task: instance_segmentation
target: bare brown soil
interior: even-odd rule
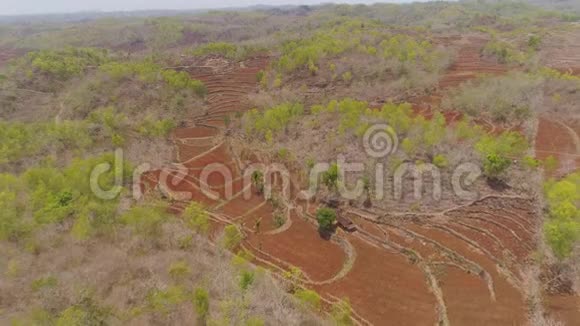
[[[570,73],[578,75],[580,72],[580,28],[577,26],[570,26],[562,30],[553,32],[552,35],[543,42],[542,49],[540,54],[542,63],[548,66],[559,70],[563,72]]]
[[[529,201],[516,198],[490,198],[431,216],[413,216],[410,220],[389,216],[376,216],[369,212],[355,210],[350,214],[359,230],[349,235],[339,231],[331,241],[321,236],[312,217],[320,203],[289,203],[288,210],[282,209],[285,225],[276,225],[273,216],[276,209],[252,188],[252,198],[246,201],[241,195],[242,185],[235,157],[222,140],[225,117],[249,109],[245,95],[256,88],[256,73],[266,65],[267,58],[256,58],[242,64],[221,66],[220,71],[192,68],[191,74],[207,83],[209,108],[207,115],[193,118],[194,126],[176,130],[174,134],[178,161],[187,166],[187,176],[169,188],[176,191],[192,191],[195,200],[205,203],[209,210],[221,218],[212,223],[211,238],[216,239],[226,223],[237,224],[245,235],[243,247],[254,252],[256,262],[277,272],[289,270],[294,265],[304,272],[302,283],[317,290],[326,300],[334,301],[338,298],[348,297],[354,309],[354,319],[363,324],[432,325],[437,323],[491,325],[520,325],[525,322],[526,308],[518,272],[534,249],[534,232],[537,221]],[[451,87],[474,76],[479,72],[502,72],[503,68],[483,61],[474,55],[485,43],[481,38],[468,38],[459,61],[442,83],[444,87]],[[233,178],[234,198],[224,199],[225,179],[218,174],[210,176],[207,184],[221,195],[219,200],[209,199],[199,191],[201,168],[214,163],[229,165]],[[144,175],[143,182],[150,189],[155,188],[159,180],[160,171],[152,171]],[[188,203],[177,199],[172,208],[178,214]],[[456,121],[460,115],[451,113],[446,116],[449,122]],[[418,112],[429,116],[429,107]]]
[[[352,243],[357,253],[356,262],[349,274],[344,278],[338,281],[319,288],[322,293],[326,292],[338,297],[348,297],[351,303],[357,312],[370,322],[376,325],[390,324],[395,325],[435,325],[438,319],[435,307],[435,301],[426,284],[425,278],[420,269],[410,263],[402,256],[370,244],[355,236],[349,236],[348,240]]]
[[[569,120],[559,120],[557,116],[545,117],[540,117],[538,127],[535,144],[536,157],[542,160],[551,156],[557,159],[558,165],[556,171],[550,171],[552,177],[562,177],[569,173],[576,172],[580,166],[580,141],[579,134],[580,128],[577,122]],[[545,309],[554,319],[566,322],[566,324],[571,325],[577,324],[580,319],[580,296],[567,293],[551,293],[547,291],[544,293]],[[556,52],[550,54],[552,64],[561,71],[577,73],[580,71],[569,66],[573,65],[580,66],[580,58],[569,58],[569,60],[562,56],[562,52]],[[575,46],[576,50],[579,48]]]
[[[556,174],[560,175],[575,171],[580,165],[580,144],[578,144],[578,134],[575,128],[568,126],[565,122],[544,118],[539,119],[538,131],[536,138],[535,149],[537,158],[543,160],[550,156],[555,157],[558,161],[559,165]]]
[[[461,38],[456,44],[460,46],[459,52],[455,62],[447,73],[440,82],[439,87],[443,89],[456,87],[462,83],[483,74],[499,74],[507,72],[507,68],[498,64],[492,60],[483,57],[481,52],[489,40],[486,36],[480,35],[474,35]]]
[[[531,202],[521,199],[499,198],[489,198],[465,207],[451,210],[440,216],[400,220],[393,217],[378,220],[383,225],[378,228],[371,222],[355,218],[355,222],[361,229],[389,240],[418,253],[431,267],[443,294],[449,320],[452,325],[476,324],[487,325],[518,325],[524,323],[526,316],[526,308],[520,285],[519,270],[534,248],[533,233],[535,222],[534,216],[525,212],[532,212]]]
[[[545,304],[546,310],[550,312],[550,314],[558,320],[561,320],[567,322],[567,325],[574,325],[580,321],[580,297],[576,296],[564,295],[555,295],[547,295],[545,298]]]
[[[319,234],[315,227],[294,214],[289,217],[293,220],[290,228],[284,232],[272,235],[260,234],[252,234],[246,239],[253,247],[257,248],[266,253],[301,269],[312,281],[316,282],[328,280],[338,273],[342,267],[345,259],[345,254],[339,246],[332,242],[324,239]]]

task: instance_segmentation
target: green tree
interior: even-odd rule
[[[302,289],[300,289],[295,292],[295,296],[300,302],[300,303],[309,308],[316,310],[320,310],[321,308],[321,300],[320,295],[316,292],[312,290]]]
[[[169,267],[168,271],[169,275],[175,280],[181,280],[188,276],[191,272],[187,262],[183,261],[177,261],[173,263]]]
[[[106,325],[111,323],[111,318],[113,314],[110,308],[101,306],[97,304],[89,297],[83,297],[79,303],[69,307],[60,314],[55,324],[57,326],[87,326]]]
[[[224,228],[224,231],[223,244],[226,249],[233,249],[239,245],[241,243],[242,239],[242,235],[238,228],[234,225],[229,225]]]
[[[542,38],[540,36],[536,35],[531,35],[528,40],[528,47],[533,50],[536,51],[538,51],[542,42]]]
[[[349,300],[341,300],[341,301],[333,305],[331,315],[333,319],[337,326],[349,326],[354,325],[352,318],[352,309]]]
[[[444,168],[448,166],[449,163],[447,158],[442,154],[436,154],[433,159],[433,163],[436,167],[440,168]]]
[[[544,232],[548,243],[557,257],[561,259],[570,256],[575,244],[580,240],[580,222],[570,219],[561,218],[559,219],[553,219],[547,222],[544,226]]]
[[[569,257],[573,249],[580,240],[580,211],[577,204],[580,199],[580,174],[574,173],[559,181],[550,181],[545,184],[545,190],[549,211],[549,218],[544,225],[544,232],[546,240],[557,257],[561,259]]]
[[[254,283],[255,279],[255,275],[252,271],[244,270],[240,273],[239,280],[239,285],[241,290],[243,291],[247,291],[252,284]]]
[[[187,225],[193,230],[200,233],[207,233],[210,227],[209,214],[201,204],[197,202],[193,201],[186,208],[183,213],[183,216],[186,221]]]
[[[251,178],[252,185],[253,185],[258,193],[258,194],[262,194],[264,190],[264,176],[262,171],[257,170],[252,173]]]
[[[502,175],[511,165],[511,160],[505,157],[501,156],[497,154],[489,154],[484,160],[483,166],[484,168],[484,175],[490,179],[499,179]]]
[[[334,163],[329,167],[329,169],[322,174],[322,181],[326,186],[327,188],[332,190],[336,190],[338,186],[339,176],[339,169],[338,164]]]
[[[15,241],[20,239],[31,231],[32,227],[29,223],[25,222],[22,215],[22,209],[18,206],[17,195],[15,192],[5,191],[0,191],[0,240],[11,240]]]
[[[121,216],[121,221],[132,229],[137,233],[149,237],[154,237],[160,235],[162,225],[167,221],[169,217],[164,206],[137,206],[132,208]]]
[[[319,225],[319,229],[323,231],[331,231],[333,227],[336,220],[336,213],[333,209],[329,208],[319,208],[316,213],[316,217]]]
[[[196,312],[200,320],[205,321],[209,314],[210,303],[209,300],[209,292],[205,289],[200,287],[195,289],[193,301]]]
[[[176,306],[186,301],[188,296],[186,292],[182,287],[176,286],[171,286],[164,290],[156,289],[150,290],[147,296],[147,301],[150,308],[154,311],[161,312],[166,314],[174,310]]]

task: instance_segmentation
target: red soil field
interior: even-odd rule
[[[443,89],[459,86],[461,83],[474,78],[482,74],[501,74],[506,72],[507,68],[491,60],[488,60],[482,57],[481,52],[489,40],[488,36],[478,35],[466,36],[456,43],[460,46],[459,52],[455,62],[439,83],[439,87]]]
[[[551,120],[546,118],[540,118],[537,133],[535,147],[536,155],[538,159],[543,160],[550,156],[554,157],[558,160],[559,166],[559,170],[556,174],[560,175],[575,171],[580,165],[580,146],[577,131],[563,122]]]
[[[246,94],[256,88],[256,73],[267,65],[267,58],[257,58],[238,66],[232,67],[221,73],[200,73],[192,75],[206,82],[210,107],[208,114],[194,119],[195,127],[177,129],[173,135],[177,148],[179,161],[187,168],[187,175],[181,183],[169,187],[175,190],[190,190],[197,196],[193,199],[205,203],[209,210],[223,217],[224,221],[212,222],[211,238],[215,240],[227,222],[239,224],[245,233],[244,247],[252,251],[258,259],[256,263],[269,267],[276,266],[273,271],[288,270],[292,265],[300,268],[305,275],[306,285],[318,291],[324,299],[348,298],[354,310],[355,319],[362,323],[408,325],[432,325],[441,320],[440,301],[444,304],[447,318],[451,324],[504,325],[523,324],[526,314],[522,295],[519,288],[518,268],[533,249],[533,226],[535,222],[529,202],[507,199],[485,200],[468,207],[451,211],[444,220],[432,221],[420,218],[415,222],[405,222],[398,226],[384,225],[353,214],[352,219],[360,230],[348,235],[340,231],[334,236],[341,244],[321,238],[311,216],[320,203],[299,204],[300,210],[291,209],[286,224],[277,230],[273,220],[274,207],[253,189],[251,200],[245,200],[241,194],[243,185],[234,157],[226,144],[217,142],[226,115],[247,110]],[[462,78],[447,78],[447,88],[474,76],[479,71],[503,71],[492,64],[481,63],[480,58],[473,55],[484,43],[480,38],[466,38],[468,42],[451,74]],[[224,199],[225,178],[219,174],[209,175],[208,185],[222,196],[219,201],[201,198],[199,177],[203,168],[216,162],[228,166],[234,179],[234,198]],[[143,177],[143,183],[153,188],[159,178],[159,171],[152,171]],[[188,202],[173,203],[173,211],[179,213]],[[420,255],[417,262],[404,253],[410,250]],[[456,121],[460,115],[451,113],[447,116],[448,122]],[[430,106],[418,113],[429,116]],[[434,276],[436,285],[428,282],[428,275]],[[261,220],[259,232],[256,228],[257,220]],[[420,263],[431,267],[429,273]],[[443,301],[437,300],[439,289]],[[497,272],[500,264],[505,273]]]
[[[330,241],[322,239],[313,225],[294,214],[292,216],[292,226],[288,230],[274,235],[254,234],[250,235],[247,240],[254,247],[259,248],[263,251],[288,263],[299,268],[314,281],[324,281],[330,279],[340,271],[343,265],[345,258],[345,254],[339,246]]]
[[[578,26],[570,28],[556,31],[548,38],[547,38],[542,46],[541,55],[542,63],[548,66],[564,72],[568,72],[576,75],[580,74],[580,31]]]
[[[351,236],[347,239],[352,243],[357,253],[356,263],[346,277],[331,284],[325,285],[317,289],[323,293],[327,292],[337,297],[348,297],[355,310],[370,322],[376,325],[436,325],[437,317],[435,299],[428,289],[424,275],[421,270],[408,262],[403,256],[372,245],[355,236]]]
[[[489,274],[493,281],[493,289],[496,300],[491,299],[489,291],[481,291],[479,296],[472,292],[466,291],[475,281],[470,277],[443,278],[443,289],[451,323],[461,325],[465,324],[520,325],[524,323],[526,316],[525,305],[521,293],[496,271],[496,265],[489,257],[477,252],[475,248],[471,247],[464,241],[440,230],[430,229],[414,226],[408,228],[445,246],[471,261],[476,262]],[[486,284],[480,279],[481,284]]]
[[[550,312],[550,314],[558,320],[561,320],[567,322],[567,325],[573,325],[577,324],[580,319],[580,297],[576,296],[562,295],[548,295],[544,297],[545,301],[546,310]]]
[[[580,126],[572,122],[553,120],[546,117],[541,117],[539,122],[535,145],[536,157],[541,160],[545,159],[550,156],[555,157],[558,161],[558,170],[553,172],[555,177],[560,177],[572,172],[576,172],[580,166],[580,143],[579,136]],[[544,297],[546,311],[554,318],[564,321],[569,325],[577,324],[580,319],[580,297],[576,296],[546,293]]]

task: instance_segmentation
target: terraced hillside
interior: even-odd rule
[[[37,325],[197,324],[204,325],[541,325],[578,325],[580,318],[580,178],[578,172],[580,161],[580,13],[541,0],[545,7],[510,1],[434,1],[407,4],[276,6],[205,12],[153,12],[0,17],[0,290],[0,324]],[[130,269],[118,268],[124,260]]]
[[[498,64],[492,60],[483,58],[481,54],[482,50],[489,41],[489,37],[482,35],[475,34],[463,36],[451,41],[451,44],[459,47],[458,55],[454,63],[449,70],[440,81],[439,87],[443,89],[455,87],[464,82],[480,75],[487,74],[495,75],[507,72],[508,68]],[[445,43],[450,42],[447,39]]]
[[[539,122],[538,131],[536,139],[536,150],[538,157],[543,158],[550,156],[557,158],[559,162],[558,174],[561,175],[574,171],[580,166],[580,140],[579,135],[580,129],[577,116],[562,118],[552,115],[546,115],[541,117]],[[580,37],[578,24],[569,24],[560,30],[554,32],[546,40],[541,53],[541,60],[545,65],[558,70],[564,73],[569,73],[580,77]]]
[[[255,74],[267,64],[267,57],[257,57],[214,74],[210,68],[190,68],[192,75],[208,85],[210,110],[205,115],[193,118],[193,126],[175,130],[173,137],[177,150],[177,165],[162,171],[151,171],[144,176],[145,188],[150,189],[166,184],[161,190],[174,201],[173,208],[177,212],[184,208],[190,198],[180,198],[182,192],[193,194],[193,200],[204,203],[211,213],[213,240],[228,223],[238,225],[245,236],[242,246],[255,255],[255,262],[279,273],[287,272],[296,266],[303,272],[296,281],[301,285],[317,290],[326,302],[334,302],[341,298],[348,298],[353,306],[355,319],[361,324],[382,324],[386,320],[402,325],[469,324],[518,325],[526,321],[526,306],[521,269],[535,248],[536,231],[539,223],[531,199],[514,196],[490,196],[465,205],[430,214],[396,213],[382,214],[348,207],[342,212],[354,221],[358,231],[350,233],[340,231],[329,241],[320,237],[313,214],[318,204],[299,200],[294,186],[290,185],[291,199],[283,204],[283,225],[276,225],[274,215],[276,207],[243,180],[242,167],[259,161],[256,157],[246,160],[235,156],[225,140],[222,127],[226,116],[248,109],[244,96],[256,88]],[[485,40],[469,38],[460,60],[443,80],[442,87],[451,87],[471,78],[481,71],[503,72],[504,68],[485,63],[476,55]],[[202,170],[212,163],[228,168],[226,173],[218,172],[202,176]],[[252,194],[250,199],[244,198],[244,190]],[[208,196],[207,189],[215,192],[216,197]]]
[[[548,66],[559,70],[576,74],[580,74],[580,38],[579,33],[580,27],[576,24],[568,24],[566,27],[559,31],[555,31],[551,37],[547,39],[543,50],[541,54],[542,61]]]

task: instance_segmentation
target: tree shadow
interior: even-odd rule
[[[328,241],[333,237],[331,236],[335,233],[337,226],[335,225],[331,227],[331,229],[318,228],[318,232],[321,238]]]
[[[487,181],[488,186],[494,190],[497,191],[502,192],[509,189],[510,187],[504,180],[496,178],[488,178]]]

